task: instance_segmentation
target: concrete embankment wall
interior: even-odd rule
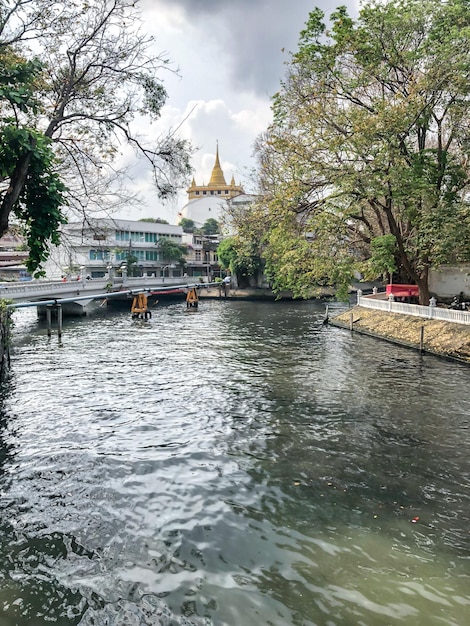
[[[271,289],[259,288],[236,288],[228,287],[225,292],[223,285],[222,287],[208,288],[203,288],[198,290],[198,296],[203,299],[205,298],[212,299],[216,298],[247,299],[268,299],[272,300],[279,299],[292,299],[292,294],[287,292],[282,292],[279,294],[274,294]]]
[[[421,337],[423,337],[423,346],[424,352],[456,360],[470,365],[470,326],[411,316],[364,308],[356,306],[329,320],[331,324],[365,334],[419,350],[421,346]]]
[[[284,291],[275,294],[270,288],[247,288],[229,287],[226,291],[226,296],[223,287],[214,287],[212,288],[203,288],[197,291],[200,298],[219,298],[246,299],[255,300],[259,299],[280,300],[293,300],[292,292]],[[334,289],[325,288],[314,297],[319,298],[330,298],[334,296]]]

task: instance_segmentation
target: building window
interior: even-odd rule
[[[198,195],[201,193],[198,191],[196,191],[195,194]]]
[[[142,232],[131,232],[131,240],[136,242],[140,242],[145,240],[144,233]]]
[[[214,195],[214,191],[210,191],[210,195]]]
[[[207,191],[203,191],[203,195],[207,195]]]
[[[129,239],[129,232],[127,231],[116,231],[115,236],[116,240],[119,241],[128,241]]]
[[[224,192],[227,196],[229,192],[230,191],[226,190]]]
[[[147,251],[141,250],[137,250],[134,248],[126,250],[116,251],[115,258],[117,262],[122,261],[127,261],[128,257],[131,256],[135,257],[138,261],[142,261],[147,260],[146,255]]]
[[[195,253],[195,260],[197,261],[201,261],[201,252],[200,250],[196,250]]]
[[[89,259],[92,261],[106,261],[110,259],[110,252],[107,250],[94,250],[92,248],[89,252]]]

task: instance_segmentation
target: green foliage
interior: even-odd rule
[[[137,265],[138,259],[134,254],[127,252],[125,263],[127,275],[130,277],[136,275],[137,271]]]
[[[271,229],[265,253],[266,265],[266,275],[271,280],[274,292],[291,291],[295,298],[307,298],[317,296],[325,286],[335,287],[338,291],[338,299],[345,299],[353,275],[356,259],[347,246],[341,243],[344,238],[343,225],[340,220],[334,222],[327,218],[329,225],[327,229],[322,222],[326,218],[320,214],[310,223],[315,229],[315,236],[306,237],[304,230],[292,216],[287,216]]]
[[[330,15],[331,27],[327,34],[321,10],[315,8],[300,36],[298,51],[292,57],[287,77],[273,100],[274,121],[266,135],[258,140],[256,151],[260,165],[260,186],[266,226],[263,241],[267,267],[276,288],[287,287],[300,294],[308,293],[308,281],[344,284],[359,266],[374,274],[386,272],[395,267],[406,279],[419,285],[422,302],[430,295],[427,282],[430,267],[470,256],[470,249],[461,243],[470,241],[470,225],[466,197],[469,181],[470,145],[468,141],[470,86],[470,6],[466,0],[401,0],[397,2],[365,2],[356,21],[351,19],[343,6]]]
[[[217,255],[222,268],[225,269],[230,269],[234,274],[234,266],[235,266],[237,257],[236,240],[233,236],[222,240],[219,244],[217,250]]]
[[[137,221],[141,221],[139,222],[153,223],[168,224],[170,223],[166,220],[161,218],[154,218],[148,217],[150,218],[142,218]]]
[[[219,244],[217,250],[218,258],[223,269],[229,269],[231,273],[240,277],[249,277],[256,276],[256,274],[261,268],[261,261],[252,248],[248,248],[244,247],[243,242],[239,236],[224,238]]]
[[[188,218],[182,218],[179,223],[185,233],[191,233],[195,232],[196,228],[195,222],[192,220]]]
[[[14,115],[16,110],[26,114],[29,111],[38,112],[38,101],[35,95],[35,81],[42,70],[42,65],[38,59],[33,59],[29,61],[22,60],[14,54],[8,49],[0,49],[0,102],[5,114],[9,110],[10,114]],[[5,115],[2,122],[8,122],[9,118]]]
[[[217,220],[213,218],[210,218],[206,220],[206,221],[203,225],[200,231],[201,233],[202,234],[207,236],[214,235],[220,232],[220,226]]]
[[[184,266],[185,260],[185,255],[187,252],[187,247],[184,245],[175,243],[169,239],[161,238],[156,243],[159,253],[160,257],[164,262],[177,263]]]
[[[66,220],[61,208],[66,204],[66,188],[55,169],[56,162],[49,139],[35,130],[7,125],[0,130],[0,176],[7,179],[12,163],[19,163],[26,155],[29,159],[28,168],[16,202],[12,207],[12,211],[22,224],[29,251],[29,257],[26,263],[28,269],[36,278],[45,274],[40,267],[48,258],[50,245],[59,243],[58,229]]]
[[[363,269],[364,277],[370,280],[374,280],[387,274],[391,275],[397,269],[395,260],[397,252],[396,237],[390,234],[380,236],[373,239],[370,244],[371,252],[371,256],[364,264]]]
[[[57,162],[53,152],[51,141],[41,132],[29,126],[20,120],[38,112],[39,105],[36,93],[42,66],[37,59],[26,61],[18,56],[10,46],[2,46],[0,50],[0,111],[5,114],[0,120],[0,181],[9,181],[9,185],[0,195],[0,209],[1,233],[5,232],[8,226],[9,214],[13,212],[22,225],[30,253],[26,264],[29,271],[36,277],[43,275],[40,267],[49,255],[49,245],[59,243],[58,227],[66,221],[61,209],[66,203],[66,188],[57,171]]]
[[[160,117],[161,110],[167,98],[167,93],[162,83],[156,80],[154,76],[143,75],[141,79],[144,92],[144,97],[143,106],[141,110],[143,114],[149,113],[152,117],[156,118]]]

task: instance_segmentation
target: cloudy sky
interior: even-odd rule
[[[159,123],[147,131],[158,135],[161,130],[179,128],[179,135],[189,140],[198,149],[192,160],[197,184],[208,183],[214,162],[217,140],[221,164],[228,182],[234,174],[237,183],[242,182],[246,191],[250,191],[249,171],[254,166],[253,143],[258,134],[266,129],[271,119],[270,102],[284,75],[288,52],[296,50],[299,34],[304,26],[310,11],[316,6],[322,7],[327,16],[339,5],[346,3],[353,11],[357,1],[305,0],[141,0],[146,30],[155,37],[156,52],[168,55],[174,67],[179,69],[179,77],[171,73],[165,74],[164,80],[169,96]],[[150,175],[139,165],[133,168],[134,184],[148,204],[140,209],[133,209],[120,216],[135,219],[152,216],[166,218],[171,224],[179,221],[178,212],[186,202],[186,195],[183,191],[176,201],[164,206],[154,195]]]

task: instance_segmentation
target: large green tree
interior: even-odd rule
[[[230,268],[231,272],[237,276],[237,281],[240,286],[254,282],[258,283],[263,276],[264,264],[262,257],[264,248],[263,244],[266,231],[269,224],[269,215],[257,201],[254,196],[249,202],[228,203],[223,218],[222,229],[232,235],[222,240],[217,249],[218,256],[224,268]]]
[[[67,212],[76,211],[85,219],[93,209],[110,209],[131,198],[125,191],[125,168],[119,169],[118,164],[125,146],[130,146],[153,172],[157,192],[162,199],[173,195],[185,181],[190,171],[188,144],[175,136],[171,129],[166,136],[152,139],[138,135],[135,123],[138,118],[157,119],[167,96],[162,80],[162,71],[170,67],[168,59],[154,53],[152,39],[145,34],[137,0],[76,0],[65,3],[52,0],[0,0],[0,136],[1,140],[0,201],[0,234],[6,230],[12,212],[24,223],[30,242],[36,241],[36,257],[32,256],[32,265],[37,267],[47,254],[47,241],[56,241],[58,224],[64,219],[59,209],[67,204]],[[31,232],[31,225],[39,219],[46,230],[42,240]],[[36,186],[34,193],[30,183],[33,178]]]
[[[248,286],[252,278],[257,280],[262,270],[262,262],[250,238],[244,239],[242,235],[238,234],[221,240],[217,248],[217,255],[223,269],[229,269],[231,273],[237,277],[237,282],[240,287]]]
[[[268,217],[265,237],[267,270],[278,289],[291,288],[296,295],[306,295],[313,283],[326,280],[345,287],[356,270],[398,271],[403,279],[419,285],[421,303],[429,300],[428,275],[430,268],[444,262],[465,260],[470,257],[470,209],[465,199],[469,182],[470,5],[469,0],[402,0],[365,3],[354,21],[342,6],[331,15],[329,30],[319,9],[311,12],[305,29],[301,32],[298,51],[292,55],[287,76],[273,102],[274,121],[266,134],[257,141],[261,188]],[[383,242],[387,251],[385,262]]]
[[[57,172],[57,163],[50,140],[40,131],[29,124],[40,107],[35,95],[42,66],[36,59],[26,61],[9,48],[0,46],[0,235],[7,231],[11,213],[23,225],[29,250],[28,269],[34,272],[47,255],[46,249],[50,243],[58,243],[58,227],[66,221],[61,208],[66,204],[66,188]]]
[[[164,262],[176,263],[181,265],[185,265],[185,256],[187,253],[187,247],[183,244],[179,244],[167,238],[161,237],[156,243],[159,254],[160,260]]]

